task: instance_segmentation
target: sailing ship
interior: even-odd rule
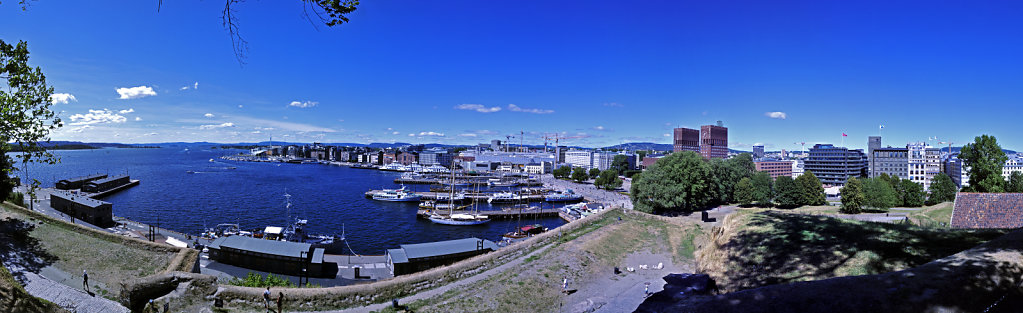
[[[417,202],[421,200],[421,195],[419,195],[406,189],[403,185],[400,189],[385,189],[377,193],[372,195],[372,200],[395,202]]]
[[[481,225],[490,221],[487,215],[479,215],[477,203],[474,201],[473,205],[474,209],[474,213],[470,214],[466,214],[462,213],[458,214],[454,214],[454,188],[451,188],[449,198],[448,216],[441,215],[434,210],[428,218],[432,222],[437,224],[448,225],[466,226],[473,225]],[[451,171],[451,183],[455,179],[453,165]]]

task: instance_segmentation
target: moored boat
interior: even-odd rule
[[[422,196],[408,190],[404,187],[398,189],[386,189],[382,191],[372,195],[372,200],[395,202],[417,202],[421,200]]]

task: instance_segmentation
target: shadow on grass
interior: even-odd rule
[[[58,257],[47,252],[39,241],[29,235],[36,225],[21,220],[10,218],[0,219],[0,260],[11,272],[12,276],[22,284],[26,283],[24,272],[30,272],[38,274],[41,270],[57,261]]]
[[[839,276],[876,274],[918,266],[956,253],[1002,235],[1005,231],[977,231],[928,229],[908,225],[851,221],[828,217],[768,212],[754,213],[745,229],[735,236],[723,247],[728,253],[727,261],[731,270],[726,274],[728,278],[722,289],[733,291],[791,282],[821,279]]]

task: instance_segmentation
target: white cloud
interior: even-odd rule
[[[416,135],[412,133],[409,133],[408,136],[411,137],[415,137]]]
[[[462,133],[464,134],[460,134],[457,136],[464,137],[477,137],[477,134],[471,133]]]
[[[198,88],[198,82],[195,82],[193,86],[184,86],[179,88],[179,90],[181,90],[196,89]]]
[[[117,88],[116,91],[120,96],[120,99],[134,99],[141,98],[149,96],[156,96],[157,94],[151,87],[145,86],[138,86],[136,87],[127,87]]]
[[[508,111],[519,112],[538,114],[547,114],[554,113],[554,110],[544,109],[530,109],[522,108],[514,104],[509,104],[508,107]]]
[[[50,96],[50,100],[52,104],[66,104],[70,102],[68,101],[73,101],[77,102],[77,100],[75,96],[71,94],[67,93],[55,93]]]
[[[593,129],[599,131],[611,131],[611,129],[605,127],[601,125],[602,126],[596,126],[591,129]]]
[[[234,123],[228,122],[224,122],[226,123],[217,124],[213,124],[203,125],[199,126],[199,129],[213,129],[231,127],[235,127]]]
[[[133,113],[134,112],[133,108],[130,108],[126,110],[120,110],[119,112],[120,114],[124,114]]]
[[[395,131],[391,133],[393,134],[391,135],[397,135],[401,133],[397,131]]]
[[[143,120],[139,117],[135,117],[134,120],[136,121],[140,121]]]
[[[143,136],[154,136],[159,134],[160,133],[152,132],[151,133],[147,133],[142,135]]]
[[[501,111],[501,107],[486,107],[480,104],[462,104],[454,107],[455,109],[466,110],[470,110],[482,113],[489,113]]]
[[[206,113],[205,115],[204,113],[204,117],[208,118],[212,118],[216,116],[215,115],[210,113]]]
[[[610,103],[603,103],[603,106],[614,107],[623,107],[623,104],[612,102],[608,102]]]
[[[261,131],[257,130],[255,131],[250,132],[253,134],[258,134],[262,133]]]
[[[665,137],[672,137],[672,134],[666,133],[662,135]]]
[[[779,112],[781,111],[777,112],[765,112],[765,114],[764,115],[770,118],[777,119],[785,119],[787,118],[787,114],[784,112]]]
[[[443,133],[439,133],[431,131],[425,131],[420,133],[417,135],[421,137],[424,136],[430,136],[443,137],[444,135]]]
[[[198,89],[199,83],[197,82],[195,82],[193,88],[194,89]]]
[[[289,106],[301,108],[307,108],[316,106],[319,102],[311,101],[300,102],[298,101],[293,101],[289,103]]]
[[[188,90],[189,88],[189,86],[183,86],[182,88],[181,86],[179,90]]]
[[[77,128],[71,129],[71,132],[78,133],[80,133],[87,129],[94,128],[93,126],[89,125],[84,125],[82,126]]]
[[[286,131],[313,132],[325,132],[330,133],[337,132],[336,130],[328,128],[304,124],[279,121],[245,117],[230,117],[237,122],[242,122],[249,125],[262,125],[264,130],[280,129]]]
[[[103,109],[101,110],[89,110],[89,113],[83,114],[75,114],[70,117],[72,122],[68,125],[87,125],[103,123],[124,123],[127,119],[123,116],[119,115],[107,109]]]
[[[243,108],[243,105],[238,105],[238,108]]]

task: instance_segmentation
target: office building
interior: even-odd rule
[[[764,158],[765,154],[765,149],[764,145],[753,145],[752,148],[753,148],[753,152],[752,157],[755,159],[759,159]]]
[[[685,128],[674,128],[674,139],[673,152],[688,151],[700,152],[700,131],[695,129]]]
[[[1003,166],[1002,175],[1004,179],[1008,180],[1010,176],[1013,172],[1018,172],[1023,173],[1023,157],[1015,156],[1010,156]]]
[[[849,177],[860,177],[866,175],[867,165],[867,159],[862,150],[856,149],[848,149],[844,147],[837,147],[831,144],[817,144],[809,150],[809,157],[805,160],[804,169],[813,173],[824,185],[841,186],[847,181]]]
[[[800,159],[794,159],[792,163],[792,168],[791,172],[792,178],[796,178],[802,175],[805,171],[805,165],[804,160]]]
[[[451,164],[453,157],[449,151],[445,149],[433,148],[435,149],[429,149],[424,151],[419,154],[419,164],[426,166],[437,165],[447,167],[451,166]]]
[[[969,186],[969,167],[965,166],[964,161],[958,158],[958,153],[954,153],[947,156],[946,159],[945,172],[957,186],[961,188]]]
[[[792,176],[792,172],[793,166],[794,161],[790,160],[765,160],[761,161],[754,161],[756,171],[767,172],[772,178],[776,178],[782,176]]]
[[[867,152],[868,162],[868,177],[875,177],[870,175],[869,169],[873,169],[873,151],[882,147],[881,144],[881,136],[868,136],[868,148]]]
[[[879,177],[882,173],[891,176],[895,176],[904,179],[909,179],[908,160],[908,148],[896,148],[888,147],[886,148],[875,148],[871,150],[871,157],[872,161],[868,169],[869,177]]]
[[[565,163],[572,167],[582,167],[588,169],[593,167],[592,161],[593,159],[593,152],[585,150],[570,150],[565,152]]]
[[[714,158],[726,158],[728,155],[728,130],[720,121],[715,125],[707,125],[701,126],[700,137],[700,152],[703,157],[707,159]]]
[[[930,184],[934,176],[941,172],[940,152],[936,149],[922,142],[912,143],[907,145],[908,157],[907,161],[908,179],[923,186],[923,190],[929,190]]]

